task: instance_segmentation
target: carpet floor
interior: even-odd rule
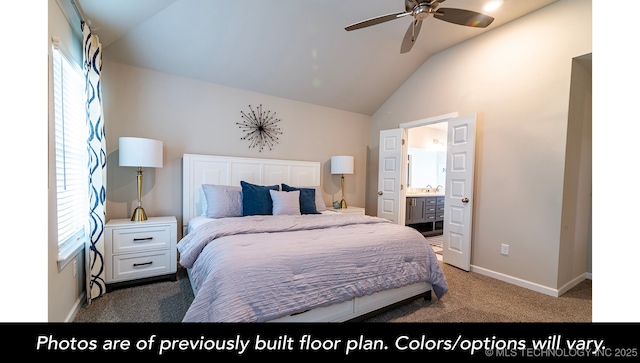
[[[450,290],[439,300],[434,297],[431,301],[417,299],[407,304],[369,318],[366,322],[592,322],[592,280],[585,280],[561,296],[553,297],[473,272],[467,272],[441,262]],[[112,291],[95,299],[90,305],[82,307],[76,315],[74,322],[181,322],[194,296],[185,269],[179,268],[177,281],[162,281],[118,289]]]

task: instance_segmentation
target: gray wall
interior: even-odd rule
[[[367,211],[375,211],[377,207],[378,138],[380,130],[397,128],[399,124],[454,112],[464,114],[477,113],[477,132],[471,262],[472,270],[551,293],[563,289],[568,282],[585,275],[585,270],[564,271],[559,265],[573,262],[560,257],[562,203],[566,187],[564,180],[572,59],[592,52],[591,1],[579,0],[563,0],[433,56],[373,115],[368,174]],[[500,256],[501,243],[510,244],[510,256]]]
[[[559,284],[566,282],[581,271],[592,271],[591,250],[592,170],[592,82],[591,66],[585,67],[583,63],[590,65],[591,55],[573,61],[572,66],[571,88],[569,110],[564,186],[560,256]]]
[[[103,70],[104,111],[107,139],[107,220],[114,218],[129,218],[137,204],[136,173],[135,168],[118,167],[118,138],[122,136],[146,137],[163,141],[164,165],[159,169],[145,169],[143,175],[143,206],[148,216],[173,215],[178,218],[178,225],[182,224],[182,155],[186,153],[314,161],[321,161],[321,179],[326,205],[341,198],[341,176],[330,174],[330,158],[334,155],[354,155],[354,175],[345,175],[345,189],[347,202],[353,206],[365,206],[366,154],[370,131],[370,116],[318,106],[176,76],[108,61],[108,47],[105,51]],[[244,135],[235,123],[242,121],[240,112],[262,104],[263,108],[277,113],[284,134],[280,136],[280,142],[273,149],[260,152],[249,148],[249,142],[240,138]]]

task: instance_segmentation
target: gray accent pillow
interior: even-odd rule
[[[298,188],[292,187],[286,184],[282,183],[281,186],[281,190],[285,191],[289,191],[300,190],[300,210],[301,214],[319,214],[316,204],[316,196],[315,198],[316,188]]]
[[[242,187],[220,185],[206,184],[201,185],[206,202],[206,209],[204,216],[212,218],[238,217],[242,216]]]
[[[274,215],[301,215],[300,206],[300,190],[292,191],[283,191],[269,190],[271,196],[273,208],[272,213]]]

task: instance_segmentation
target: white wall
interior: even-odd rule
[[[145,169],[143,176],[143,206],[148,216],[175,215],[180,226],[182,222],[182,154],[187,153],[315,161],[321,161],[324,198],[327,205],[341,198],[341,186],[340,175],[330,175],[330,159],[332,155],[354,155],[355,174],[345,176],[346,200],[352,206],[364,206],[365,198],[367,145],[370,133],[370,116],[318,106],[157,72],[107,60],[108,49],[106,47],[103,68],[104,109],[107,141],[107,220],[114,218],[130,218],[137,201],[135,168],[118,167],[118,138],[122,136],[146,137],[164,141],[164,167],[160,169]],[[281,120],[280,125],[284,133],[273,150],[260,152],[249,148],[249,142],[239,139],[244,135],[235,123],[242,121],[240,111],[248,111],[248,107],[261,105],[266,110],[275,111]]]
[[[377,164],[379,130],[396,128],[399,124],[454,112],[463,115],[473,113],[478,114],[471,263],[473,269],[490,274],[506,276],[551,290],[558,288],[558,265],[568,117],[572,58],[592,52],[591,1],[579,0],[562,0],[433,56],[373,115],[368,180],[367,211],[376,210]],[[499,255],[502,242],[510,245],[510,256]]]

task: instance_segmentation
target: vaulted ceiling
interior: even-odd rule
[[[404,0],[133,0],[69,0],[75,2],[82,16],[102,42],[105,59],[162,72],[270,95],[368,115],[372,115],[430,56],[552,3],[557,0],[503,0],[502,8],[490,13],[481,9],[486,0],[445,0],[439,8],[457,8],[481,12],[496,18],[487,28],[467,27],[443,21],[430,16],[424,20],[417,40],[410,52],[401,54],[400,45],[413,18],[408,16],[354,31],[346,31],[345,26],[378,16],[405,11]]]

